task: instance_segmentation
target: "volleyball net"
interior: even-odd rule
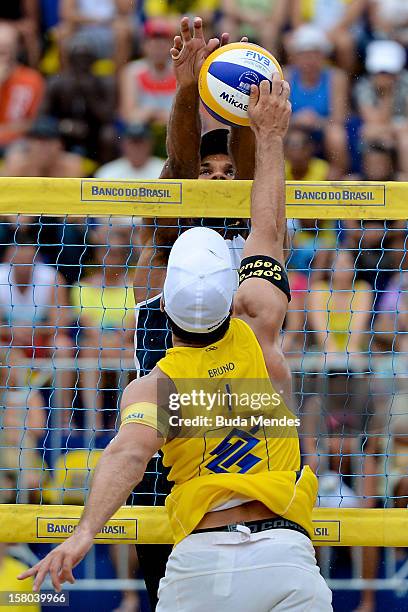
[[[90,179],[0,179],[0,184],[0,395],[0,542],[58,542],[70,534],[78,520],[99,455],[118,429],[120,392],[131,379],[148,372],[171,339],[157,302],[166,257],[177,234],[197,223],[216,228],[229,241],[233,260],[237,262],[248,227],[250,182],[194,181],[109,182]],[[404,202],[408,189],[405,183],[287,183],[288,249],[287,260],[292,296],[282,336],[283,349],[293,371],[294,407],[301,421],[300,436],[303,461],[311,465],[319,477],[319,495],[314,517],[316,545],[408,546],[408,381],[408,295],[407,222]],[[101,543],[164,543],[172,539],[163,504],[164,488],[158,457],[149,462],[147,478],[95,540]],[[136,364],[133,357],[136,321],[138,326]],[[135,318],[135,301],[142,302]]]

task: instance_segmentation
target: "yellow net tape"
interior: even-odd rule
[[[408,511],[403,509],[342,509],[316,508],[313,512],[314,533],[313,544],[317,546],[387,546],[404,547],[408,546]],[[2,504],[0,508],[0,542],[61,542],[71,534],[77,524],[83,508],[80,506],[54,505]],[[95,543],[129,543],[160,544],[172,542],[171,532],[165,508],[161,507],[122,507],[105,526],[95,539]]]
[[[114,215],[156,217],[249,217],[251,181],[156,180],[148,181],[105,181],[89,179],[23,178],[0,178],[0,214],[40,214],[56,216],[73,215],[107,216]],[[352,182],[323,182],[311,183],[287,182],[287,217],[303,219],[407,219],[406,204],[407,183],[395,182],[382,183]]]

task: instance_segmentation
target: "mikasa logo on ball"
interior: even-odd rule
[[[220,93],[220,98],[226,101],[230,104],[236,108],[246,111],[248,110],[248,105],[240,101],[235,99],[234,96],[225,91],[224,91]]]

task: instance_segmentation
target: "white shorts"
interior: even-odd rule
[[[267,612],[271,611],[282,612],[332,612],[331,592],[320,573],[311,542],[306,536],[292,530],[278,529],[252,534],[244,526],[245,532],[209,532],[187,536],[173,549],[167,564],[165,576],[160,582],[157,612]]]

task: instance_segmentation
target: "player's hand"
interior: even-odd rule
[[[174,38],[174,45],[170,51],[173,61],[177,81],[180,86],[188,86],[198,82],[198,78],[201,67],[204,61],[213,51],[219,47],[220,43],[219,38],[212,38],[206,43],[203,32],[202,19],[198,17],[194,18],[193,23],[193,35],[191,32],[190,19],[184,16],[181,21],[180,30],[180,34]]]
[[[191,31],[190,19],[184,16],[181,21],[180,30],[180,34],[174,38],[174,44],[170,51],[175,71],[177,81],[180,86],[190,86],[198,83],[199,74],[202,64],[209,55],[219,47],[229,43],[230,37],[229,33],[223,33],[220,40],[217,38],[213,38],[206,42],[203,31],[202,19],[198,17],[194,18],[193,23],[193,35]],[[247,37],[243,37],[240,42],[248,42]]]
[[[272,80],[272,87],[267,79],[260,82],[260,86],[252,85],[249,98],[248,111],[251,127],[257,137],[264,136],[267,138],[274,136],[284,137],[288,128],[291,115],[291,104],[289,100],[290,91],[290,87],[288,82],[280,78],[279,74],[275,73]]]
[[[74,534],[54,549],[42,560],[18,576],[18,580],[23,580],[34,575],[33,591],[39,591],[42,584],[47,575],[49,574],[55,590],[59,592],[63,583],[66,582],[74,583],[75,580],[72,573],[73,568],[80,563],[93,545],[93,536],[80,532]]]

